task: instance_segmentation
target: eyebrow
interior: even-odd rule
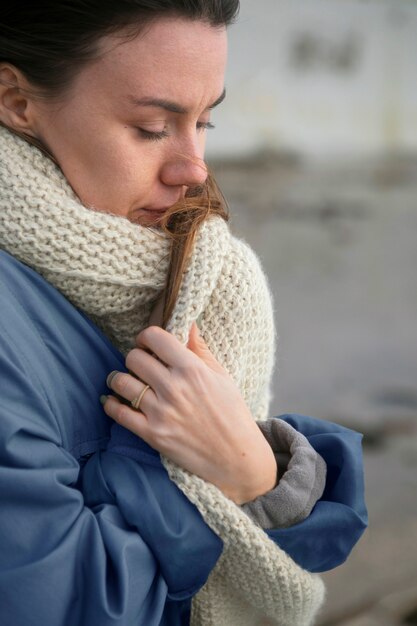
[[[183,114],[189,113],[188,109],[175,102],[168,100],[148,97],[140,98],[136,98],[130,95],[128,98],[133,105],[141,107],[154,107],[161,108],[172,113]],[[224,89],[221,95],[210,105],[206,109],[206,111],[213,109],[223,102],[226,96],[226,89]]]

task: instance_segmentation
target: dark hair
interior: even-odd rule
[[[46,90],[49,95],[64,89],[83,65],[91,61],[97,53],[97,43],[102,37],[116,32],[128,27],[133,27],[135,35],[157,18],[170,15],[183,17],[187,19],[205,21],[213,26],[229,25],[233,22],[239,12],[239,0],[18,0],[1,0],[0,17],[0,61],[10,63],[20,69],[31,83]]]
[[[122,31],[135,36],[159,17],[175,16],[206,22],[212,26],[228,26],[236,19],[239,9],[239,0],[1,0],[0,17],[0,62],[7,62],[19,69],[34,87],[47,97],[60,96],[71,84],[72,80],[83,67],[99,55],[99,42],[102,37]],[[184,270],[191,251],[198,227],[209,215],[216,214],[227,220],[227,210],[224,199],[213,178],[209,176],[206,185],[197,192],[193,191],[180,205],[173,207],[163,224],[164,229],[172,235],[173,241],[170,269],[168,277],[164,316],[164,326],[173,309]],[[30,137],[24,136],[27,140],[36,144]]]

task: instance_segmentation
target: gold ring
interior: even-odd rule
[[[144,389],[142,391],[139,396],[137,396],[131,401],[131,405],[134,409],[139,411],[141,402],[147,390],[150,389],[150,385],[145,385]]]

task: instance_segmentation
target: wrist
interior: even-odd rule
[[[240,506],[254,500],[259,497],[264,495],[275,488],[279,480],[278,473],[278,465],[274,454],[268,443],[266,449],[257,460],[256,466],[244,482],[240,483],[234,494],[227,496]]]

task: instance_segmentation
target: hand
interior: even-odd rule
[[[277,478],[277,468],[274,454],[252,417],[238,389],[229,375],[213,357],[194,324],[190,333],[188,345],[184,346],[171,334],[156,326],[149,327],[139,334],[136,341],[137,347],[127,354],[126,366],[134,375],[118,372],[109,376],[108,383],[113,391],[129,402],[140,395],[146,384],[150,386],[143,396],[138,411],[110,395],[104,405],[105,412],[117,422],[146,441],[151,446],[180,466],[214,484],[228,497],[238,504],[243,504],[274,488]]]

